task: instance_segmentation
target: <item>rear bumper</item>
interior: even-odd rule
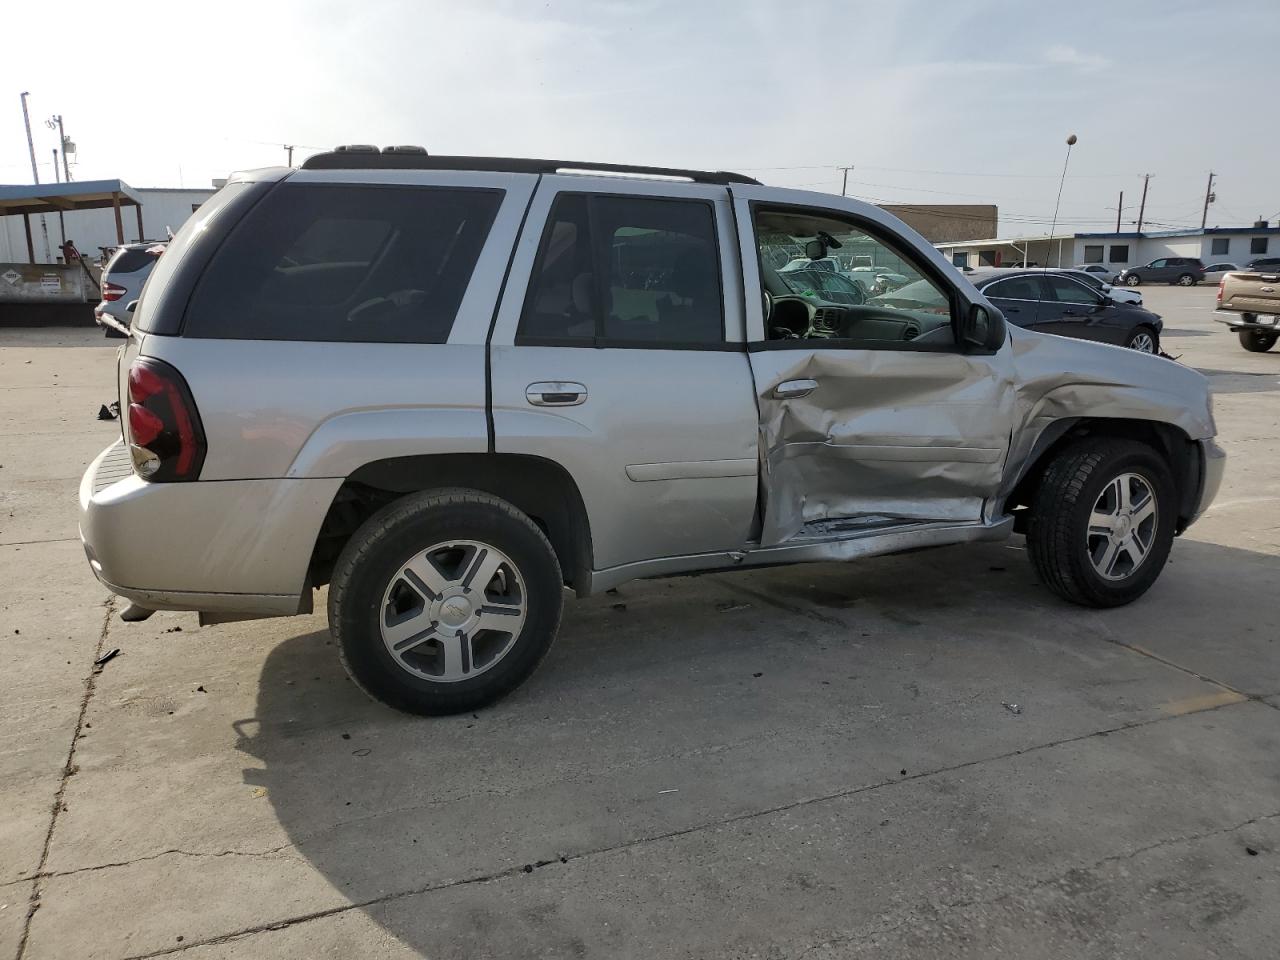
[[[109,590],[151,609],[190,610],[265,616],[288,615],[311,609],[305,578],[318,531],[341,481],[336,479],[298,480],[252,480],[149,484],[133,474],[125,445],[118,440],[91,463],[80,484],[80,534],[92,571]]]
[[[1280,333],[1280,315],[1249,312],[1239,312],[1223,310],[1216,310],[1212,317],[1214,321],[1228,325],[1232,331],[1245,330],[1257,330],[1274,333]],[[1280,303],[1276,303],[1274,309],[1280,310]]]

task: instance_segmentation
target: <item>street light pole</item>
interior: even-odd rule
[[[39,184],[38,169],[31,130],[27,102],[29,92],[23,91],[20,95],[24,120],[24,125],[28,142],[33,179],[33,183]],[[43,238],[45,259],[47,263],[51,256],[48,233],[47,221],[42,213],[40,219]]]
[[[1055,210],[1049,238],[1051,244],[1056,225],[1064,185],[1072,147],[1077,143],[1078,137],[1073,133],[1066,138],[1067,149],[1060,181],[1060,185],[1055,206]],[[1062,267],[1062,245],[1060,241],[1058,249],[1058,268]]]

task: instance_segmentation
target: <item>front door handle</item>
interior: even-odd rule
[[[797,379],[783,382],[777,385],[772,392],[775,399],[792,399],[805,397],[812,393],[818,386],[817,381],[812,379]]]
[[[526,397],[529,403],[539,406],[571,406],[583,404],[587,397],[587,389],[582,383],[557,381],[531,383],[527,388]]]

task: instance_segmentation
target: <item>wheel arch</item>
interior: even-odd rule
[[[999,512],[1013,512],[1016,518],[1015,529],[1023,533],[1026,509],[1031,504],[1048,465],[1065,448],[1090,437],[1104,437],[1133,440],[1151,447],[1169,466],[1178,496],[1178,520],[1176,532],[1181,533],[1194,517],[1204,470],[1199,445],[1179,426],[1164,422],[1132,418],[1103,418],[1082,417],[1056,420],[1047,425],[1038,437],[1025,464],[999,505]]]
[[[345,544],[366,519],[388,504],[408,494],[436,488],[459,487],[477,490],[502,498],[530,517],[545,532],[555,551],[567,584],[582,596],[589,591],[592,556],[590,525],[583,498],[574,479],[563,466],[541,457],[518,454],[472,453],[415,455],[386,458],[365,463],[349,475],[337,491],[319,531],[308,568],[308,585],[318,586],[328,582],[334,563]]]

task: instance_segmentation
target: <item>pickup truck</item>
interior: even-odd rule
[[[1280,334],[1280,272],[1229,272],[1222,277],[1218,287],[1216,321],[1227,324],[1232,331],[1237,332],[1243,349],[1252,352],[1266,352],[1274,346]]]

